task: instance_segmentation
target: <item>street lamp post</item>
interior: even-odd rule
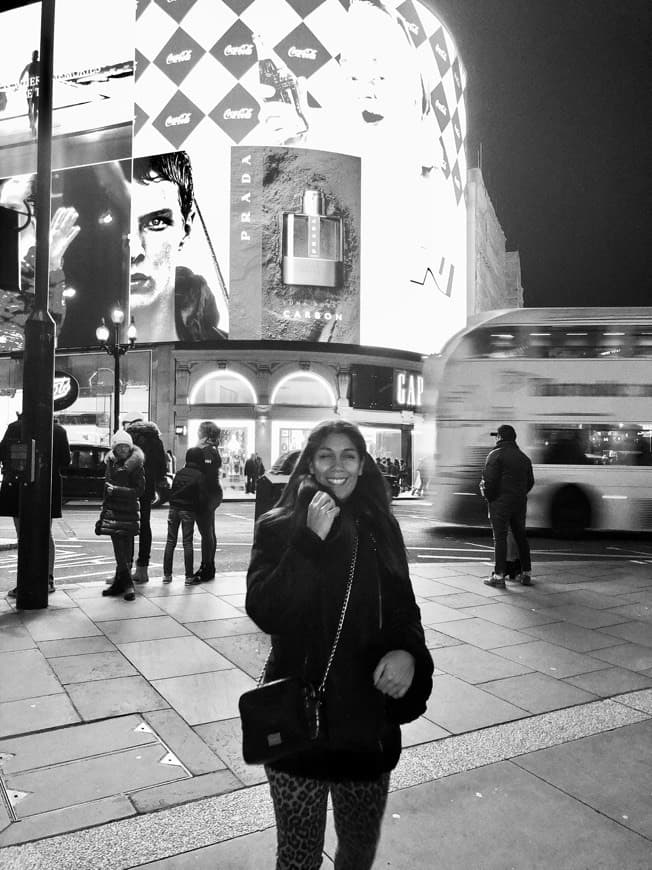
[[[120,329],[124,319],[124,311],[117,303],[111,312],[111,321],[113,325],[113,341],[109,344],[110,332],[103,317],[96,331],[96,336],[101,346],[114,360],[114,396],[113,433],[117,432],[119,428],[120,400],[120,357],[135,347],[137,332],[133,315],[127,332],[128,342],[120,344]]]

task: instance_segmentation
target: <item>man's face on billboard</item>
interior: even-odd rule
[[[184,221],[179,200],[179,190],[174,182],[156,176],[147,182],[134,181],[132,185],[132,198],[130,246],[131,263],[130,286],[130,306],[132,311],[145,308],[174,295],[175,277],[178,255],[191,225]]]

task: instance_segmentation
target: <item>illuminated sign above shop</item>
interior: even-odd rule
[[[399,409],[419,409],[422,405],[422,399],[424,384],[423,376],[413,372],[394,370],[394,385],[393,398],[395,407]]]

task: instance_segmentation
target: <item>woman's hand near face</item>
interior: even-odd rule
[[[392,650],[383,656],[374,671],[373,678],[375,687],[383,693],[394,699],[402,698],[411,686],[415,670],[415,660],[411,653],[404,650]]]
[[[307,516],[307,527],[320,537],[323,541],[328,536],[334,520],[339,514],[340,510],[333,499],[327,492],[319,491],[313,497],[308,507]]]

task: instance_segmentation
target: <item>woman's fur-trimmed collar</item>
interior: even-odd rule
[[[119,460],[112,448],[107,457],[113,464],[124,468],[129,471],[135,470],[144,466],[145,457],[143,452],[138,446],[133,445],[129,454],[124,461]]]

